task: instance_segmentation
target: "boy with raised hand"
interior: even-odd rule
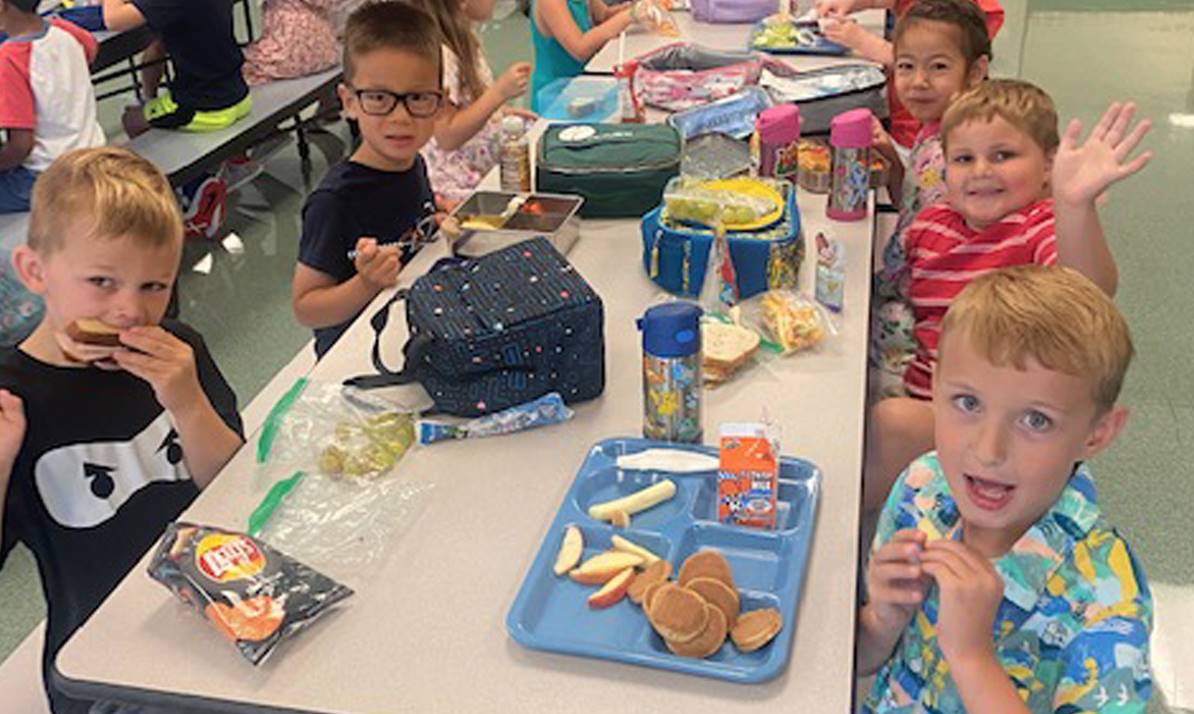
[[[898,253],[905,261],[902,268],[888,265],[913,312],[916,349],[903,374],[906,395],[885,399],[872,406],[867,439],[867,461],[864,482],[864,508],[878,509],[899,472],[915,457],[933,448],[933,411],[930,406],[941,320],[954,297],[972,280],[986,272],[1022,264],[1065,265],[1083,273],[1108,294],[1115,294],[1118,272],[1100,225],[1096,201],[1110,186],[1140,171],[1151,158],[1151,151],[1130,157],[1151,126],[1147,119],[1132,126],[1135,105],[1113,103],[1084,142],[1080,122],[1072,119],[1062,137],[1058,131],[1058,118],[1051,99],[1043,90],[1025,81],[1000,79],[983,81],[952,102],[943,118],[941,132],[946,162],[946,201],[923,209],[901,235]]]
[[[107,141],[96,119],[96,100],[89,67],[99,48],[90,33],[71,23],[55,18],[46,20],[37,13],[38,0],[0,0],[0,32],[9,35],[0,45],[0,127],[6,134],[0,150],[0,213],[28,211],[34,181],[57,157],[73,149],[101,146]]]
[[[1152,691],[1148,656],[1153,604],[1143,572],[1127,545],[1101,514],[1087,461],[1108,447],[1123,430],[1128,411],[1115,404],[1133,351],[1126,322],[1106,294],[1078,272],[1062,267],[1023,266],[990,273],[974,281],[956,298],[944,320],[938,368],[933,390],[937,450],[919,457],[900,477],[883,507],[866,574],[869,601],[860,609],[857,663],[860,674],[879,673],[862,709],[867,714],[899,712],[999,712],[1144,712]]]
[[[321,357],[383,288],[395,286],[400,268],[409,261],[422,241],[435,232],[435,202],[420,149],[430,141],[443,103],[441,45],[436,22],[424,12],[400,2],[374,2],[361,6],[348,18],[344,36],[343,82],[338,89],[346,115],[358,122],[362,141],[351,157],[330,168],[318,188],[308,198],[303,210],[303,225],[298,258],[292,284],[292,308],[298,322],[314,329],[316,355]]]
[[[99,148],[68,153],[51,165],[34,187],[28,242],[14,250],[13,262],[23,283],[46,302],[40,325],[15,349],[0,350],[0,563],[18,541],[26,544],[37,561],[49,612],[43,670],[48,675],[56,653],[73,631],[86,620],[162,532],[212,480],[243,441],[235,397],[197,333],[180,323],[162,321],[182,251],[182,223],[170,184],[152,164],[121,148]],[[55,714],[87,712],[91,704],[71,699],[54,689],[46,675],[47,690]]]

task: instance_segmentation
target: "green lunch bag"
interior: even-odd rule
[[[663,190],[668,180],[679,173],[682,140],[673,127],[665,125],[630,124],[575,124],[549,126],[540,138],[536,163],[536,191],[580,195],[585,199],[580,213],[586,217],[640,217],[660,203]]]

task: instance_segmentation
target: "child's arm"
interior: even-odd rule
[[[354,264],[358,274],[339,284],[329,275],[301,263],[297,264],[292,284],[292,306],[296,319],[302,324],[310,328],[328,327],[341,324],[351,319],[384,289],[395,285],[401,264],[397,245],[378,245],[374,238],[360,238],[357,244]]]
[[[868,9],[891,9],[894,5],[894,0],[816,0],[815,7],[818,17],[843,16]]]
[[[937,628],[938,644],[946,658],[950,671],[966,709],[971,714],[995,713],[1002,714],[1030,714],[1012,682],[996,657],[992,633],[996,614],[1004,593],[1004,581],[986,557],[960,541],[942,539],[928,544],[921,556],[923,572],[936,581],[940,595]]]
[[[222,420],[200,384],[194,351],[190,345],[158,325],[129,328],[121,332],[120,339],[124,347],[112,355],[119,366],[151,385],[159,403],[170,413],[179,435],[187,468],[199,489],[205,488],[243,443],[241,437]]]
[[[448,151],[456,150],[473,138],[485,125],[491,116],[500,109],[506,102],[519,96],[526,92],[531,71],[531,63],[519,62],[511,66],[474,101],[465,107],[452,106],[437,123],[435,129],[435,136],[438,147]]]
[[[147,22],[143,13],[129,0],[103,0],[102,6],[104,23],[107,29],[118,32],[138,28]]]
[[[872,117],[872,141],[874,148],[886,161],[888,165],[888,174],[887,187],[890,199],[894,205],[898,206],[902,205],[903,189],[903,184],[905,176],[905,168],[889,134],[883,127],[881,122],[877,117]]]
[[[921,568],[917,560],[925,541],[925,534],[915,529],[906,529],[895,532],[887,543],[875,551],[867,568],[866,578],[869,601],[858,613],[858,642],[856,652],[856,666],[860,675],[869,675],[879,670],[889,659],[904,630],[915,614],[924,596]]]
[[[864,59],[881,64],[885,67],[891,67],[894,61],[894,47],[892,43],[880,36],[870,32],[853,20],[833,18],[824,24],[822,32],[826,38],[851,50]]]
[[[22,401],[19,397],[5,389],[0,389],[0,537],[3,532],[3,523],[8,487],[14,465],[25,435],[26,423]],[[0,551],[0,559],[4,556]]]
[[[1096,199],[1112,185],[1141,170],[1153,156],[1151,151],[1144,152],[1129,162],[1128,157],[1152,126],[1148,119],[1139,122],[1131,132],[1127,133],[1136,105],[1115,102],[1109,107],[1084,143],[1079,144],[1083,128],[1078,120],[1072,120],[1065,131],[1053,160],[1051,175],[1054,201],[1058,263],[1075,269],[1087,276],[1109,295],[1115,295],[1118,278],[1116,264],[1107,245],[1097,212]]]
[[[6,171],[21,166],[30,154],[34,144],[34,132],[30,129],[20,129],[6,128],[7,138],[0,150],[0,171]]]
[[[535,5],[539,10],[540,17],[553,38],[557,40],[572,57],[581,62],[586,62],[599,52],[604,45],[630,26],[632,22],[629,6],[614,10],[609,8],[600,0],[590,0],[589,6],[596,25],[587,32],[582,33],[570,13],[565,0],[542,0]]]

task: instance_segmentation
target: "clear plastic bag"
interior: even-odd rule
[[[783,207],[771,199],[726,189],[715,188],[718,183],[681,176],[670,180],[664,192],[664,199],[669,219],[712,227],[722,223],[729,227],[752,224],[774,214]]]
[[[763,346],[786,356],[815,347],[820,344],[829,336],[836,333],[836,329],[826,314],[822,306],[798,293],[790,290],[770,290],[755,296],[735,306],[728,314],[738,323],[756,330],[765,341]]]
[[[258,441],[259,482],[272,482],[272,486],[248,519],[248,530],[288,554],[344,582],[358,583],[376,569],[371,566],[382,558],[425,508],[428,494],[435,484],[394,466],[414,446],[414,414],[378,396],[334,383],[299,381],[272,410]]]

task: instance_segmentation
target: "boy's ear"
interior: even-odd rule
[[[355,106],[351,100],[355,97],[346,83],[342,82],[337,85],[337,91],[344,114],[348,117],[354,119],[358,119],[355,110]]]
[[[1110,446],[1122,432],[1126,424],[1129,412],[1126,407],[1115,405],[1096,420],[1089,435],[1083,447],[1083,459],[1089,459]]]
[[[989,57],[986,55],[982,55],[972,63],[968,71],[967,80],[967,88],[974,87],[987,78],[989,70]]]
[[[22,284],[32,293],[38,295],[44,295],[46,288],[44,261],[41,255],[27,245],[23,244],[13,249],[11,256],[11,261]]]

